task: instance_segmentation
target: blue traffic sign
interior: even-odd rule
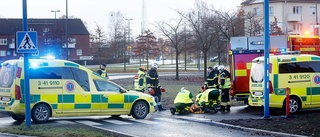
[[[37,32],[35,31],[20,31],[16,32],[16,53],[36,53],[38,49],[37,39]]]

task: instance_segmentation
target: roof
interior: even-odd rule
[[[288,2],[303,3],[315,3],[320,1],[318,0],[269,0],[269,3],[282,2],[286,2],[290,3]],[[243,5],[248,5],[256,3],[264,3],[264,0],[245,0],[240,4]]]
[[[22,31],[22,19],[8,18],[0,18],[0,35],[10,35],[15,34],[16,31]],[[28,27],[30,28],[34,26],[38,27],[44,26],[40,29],[42,30],[43,27],[53,27],[56,22],[58,26],[58,24],[63,28],[61,29],[65,30],[66,25],[66,19],[28,19]],[[89,35],[89,33],[83,22],[82,23],[81,19],[68,19],[67,24],[68,22],[68,27],[67,25],[68,30],[68,34],[75,35]],[[36,29],[35,29],[35,31],[41,31]]]

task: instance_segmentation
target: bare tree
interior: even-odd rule
[[[116,58],[120,57],[124,57],[126,48],[124,48],[125,44],[125,22],[123,14],[119,11],[115,12],[111,12],[111,20],[110,31],[111,29],[109,36],[110,34],[110,45],[111,45],[110,49],[114,51],[113,53],[113,57]]]
[[[139,59],[141,59],[141,56],[145,56],[147,61],[147,70],[149,67],[149,58],[152,57],[157,57],[159,54],[160,49],[159,48],[157,45],[157,40],[153,33],[149,30],[147,30],[142,34],[137,37],[137,41],[135,47],[133,47],[133,51],[134,51],[136,55],[139,55]],[[140,62],[140,67],[141,65],[141,60]]]
[[[183,19],[181,15],[180,19],[176,20],[170,20],[172,21],[168,23],[163,21],[161,22],[157,22],[155,26],[170,42],[171,43],[170,46],[175,49],[176,70],[176,80],[179,80],[179,56],[181,52],[182,52],[184,47],[184,43],[185,35],[183,25]]]

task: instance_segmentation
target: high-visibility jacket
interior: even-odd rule
[[[107,77],[107,73],[106,70],[103,70],[101,69],[96,72],[103,77]]]
[[[134,79],[134,84],[135,90],[139,90],[140,91],[146,89],[146,75],[144,71],[139,70],[137,74],[138,76],[138,78],[136,79]]]
[[[201,104],[209,102],[209,100],[217,100],[219,97],[219,90],[217,88],[214,88],[210,89],[206,89],[202,94],[199,101],[199,104]]]
[[[186,90],[183,90],[179,92],[176,97],[174,101],[174,104],[179,103],[185,103],[185,104],[189,103],[193,103],[192,99],[193,97],[192,93],[190,91]]]
[[[202,92],[198,94],[197,93],[195,100],[199,105],[199,101],[203,93]]]
[[[225,70],[221,72],[220,75],[220,84],[222,89],[226,89],[231,88],[231,81],[230,77],[231,77],[230,73],[226,70]]]

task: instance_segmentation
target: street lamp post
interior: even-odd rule
[[[124,19],[128,21],[128,45],[130,46],[131,43],[130,38],[131,33],[130,32],[130,21],[134,19],[131,18],[129,19]],[[130,64],[131,54],[131,49],[130,47],[129,56],[129,60],[128,64]],[[125,56],[126,56],[126,55],[125,54]]]
[[[56,27],[56,13],[61,11],[59,10],[51,10],[51,12],[54,12],[55,18],[55,29]]]
[[[68,19],[68,0],[66,0],[66,22],[65,26],[66,36],[66,42],[67,56],[67,60],[69,60],[69,54],[68,39],[68,21],[67,23]]]

